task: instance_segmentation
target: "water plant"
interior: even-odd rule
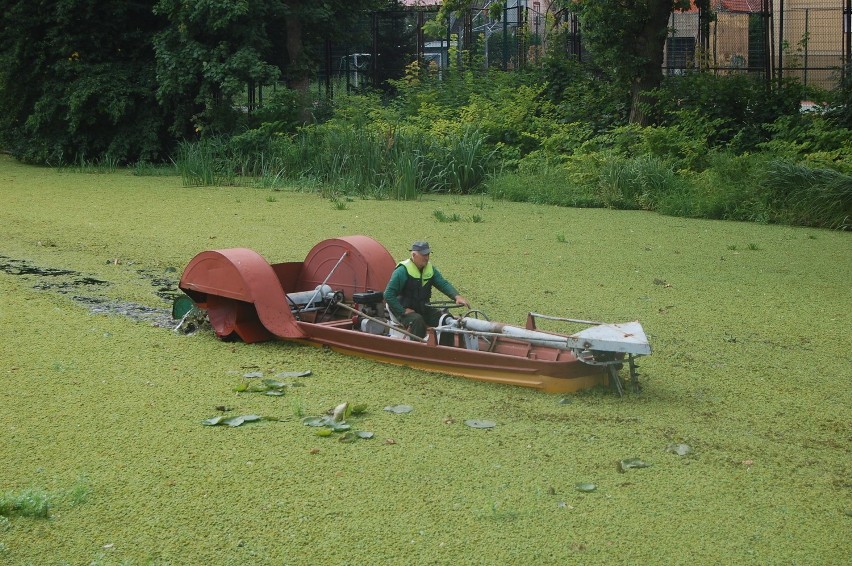
[[[31,488],[27,488],[19,491],[10,491],[0,496],[0,515],[8,517],[13,516],[17,516],[39,518],[47,518],[50,516],[51,504],[51,497],[49,493],[41,489]]]
[[[462,218],[459,213],[454,213],[448,214],[443,211],[441,209],[433,211],[433,216],[438,222],[445,223],[459,222]]]

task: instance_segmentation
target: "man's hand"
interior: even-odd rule
[[[459,305],[462,305],[469,309],[471,308],[471,306],[468,300],[462,296],[460,295],[456,295],[455,299],[455,303]]]

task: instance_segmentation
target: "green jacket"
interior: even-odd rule
[[[429,261],[421,273],[409,258],[399,263],[393,272],[384,293],[385,300],[393,314],[398,318],[403,316],[406,308],[411,308],[420,314],[424,314],[425,306],[431,296],[431,290],[433,286],[453,300],[460,293],[441,274]]]

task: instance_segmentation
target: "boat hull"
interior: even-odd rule
[[[221,339],[240,339],[249,343],[275,339],[327,346],[338,352],[377,361],[490,382],[535,388],[550,393],[568,393],[609,383],[619,358],[612,358],[606,367],[578,359],[575,349],[547,346],[509,336],[472,338],[442,331],[442,338],[431,328],[425,341],[405,339],[364,331],[358,325],[364,314],[355,300],[384,288],[396,264],[389,252],[379,243],[367,236],[349,236],[324,241],[314,246],[304,261],[270,264],[256,252],[243,248],[205,251],[199,254],[186,266],[179,285],[199,308],[207,310],[211,326]],[[316,295],[311,291],[327,287],[334,289],[335,297],[319,308],[310,306]],[[306,305],[297,304],[295,296],[311,295]]]
[[[539,359],[535,352],[530,352],[526,357],[490,352],[469,350],[454,346],[446,346],[433,343],[424,343],[361,332],[338,327],[307,323],[299,323],[307,342],[330,347],[333,351],[376,361],[462,377],[482,381],[534,388],[549,393],[568,393],[608,384],[608,373],[605,367],[584,364],[569,352],[542,352],[545,356],[556,359]],[[527,349],[529,345],[518,342],[516,347]]]

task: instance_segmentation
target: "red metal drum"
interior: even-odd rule
[[[368,291],[383,291],[389,280],[396,263],[390,253],[377,241],[366,236],[349,236],[333,239],[324,240],[313,247],[304,261],[299,281],[299,290],[311,290],[324,283],[329,285],[336,291],[343,291],[345,300],[350,301],[353,293]]]

